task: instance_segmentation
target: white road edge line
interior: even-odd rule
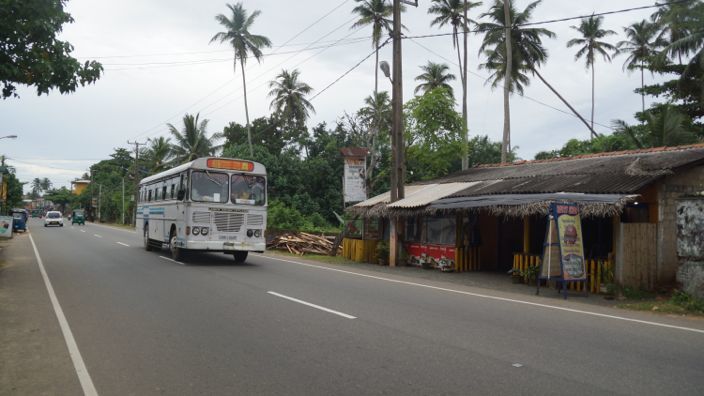
[[[349,319],[356,319],[355,316],[350,315],[337,311],[317,305],[291,297],[271,291],[267,291],[268,294],[276,296],[285,299],[305,305],[314,308],[330,313]]]
[[[160,258],[179,264],[185,266],[186,264],[182,262],[174,260],[170,258],[163,256],[159,256]]]
[[[48,276],[45,270],[43,263],[31,234],[28,234],[38,263],[38,265],[42,276],[50,298],[53,307],[58,320],[72,361],[83,391],[86,396],[97,396],[98,394],[78,348],[77,344],[74,338],[69,325],[63,312]]]
[[[83,230],[79,230],[84,233],[87,231]]]
[[[131,246],[125,243],[119,242],[115,242],[118,244],[126,247],[130,247]]]
[[[258,255],[254,255],[266,258],[295,264],[303,266],[337,272],[373,279],[394,283],[460,294],[481,298],[527,305],[544,308],[606,318],[631,322],[697,333],[704,334],[704,330],[649,321],[593,312],[538,303],[476,293],[428,285],[420,283],[405,281],[353,272],[339,269],[331,268],[294,261],[276,258],[270,256]]]

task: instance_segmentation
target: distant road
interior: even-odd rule
[[[516,296],[467,287],[424,282],[347,267],[301,263],[263,255],[251,255],[246,264],[236,265],[230,255],[205,254],[180,263],[168,259],[168,251],[146,252],[137,233],[96,225],[44,229],[37,220],[31,220],[31,234],[95,390],[102,395],[192,394],[251,395],[357,395],[368,394],[415,395],[616,394],[651,395],[701,395],[704,388],[704,332],[674,318],[660,321],[676,328],[589,314],[567,302],[544,299],[530,300],[552,306],[528,305],[512,300]],[[651,321],[653,317],[596,307],[597,313]]]

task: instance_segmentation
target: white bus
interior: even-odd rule
[[[136,231],[143,234],[144,246],[147,250],[161,248],[163,244],[168,244],[173,260],[179,260],[185,251],[201,251],[222,252],[233,255],[235,262],[241,263],[246,260],[249,251],[260,252],[265,251],[265,237],[267,201],[266,172],[264,165],[251,161],[227,158],[205,157],[148,177],[140,181],[136,220]]]

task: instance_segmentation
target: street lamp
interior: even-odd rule
[[[0,137],[0,139],[8,138],[11,139],[15,139],[19,136],[15,135],[6,135],[8,136],[4,136]]]
[[[393,81],[390,74],[390,67],[387,61],[381,61],[379,64],[379,66],[385,76],[393,83]]]

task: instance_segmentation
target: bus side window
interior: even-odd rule
[[[165,184],[162,188],[162,200],[166,200],[167,198],[167,187]]]
[[[147,201],[149,202],[152,201],[152,191],[150,190],[148,190],[148,197]]]
[[[170,194],[170,198],[173,199],[175,198],[175,183],[172,183],[171,186]]]

